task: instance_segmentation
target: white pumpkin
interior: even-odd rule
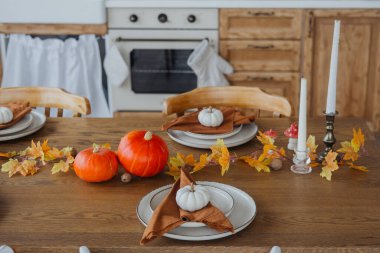
[[[7,107],[0,107],[0,124],[5,124],[11,122],[13,118],[13,112]]]
[[[210,201],[210,194],[206,187],[198,185],[191,184],[184,187],[178,190],[176,194],[176,201],[178,206],[182,209],[191,212],[199,210],[206,206],[207,206]]]
[[[220,126],[223,122],[223,114],[220,110],[210,107],[208,108],[206,108],[200,111],[198,115],[198,121],[199,121],[201,125],[208,127],[215,127]]]

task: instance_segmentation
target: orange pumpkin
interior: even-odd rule
[[[126,171],[134,175],[142,177],[150,177],[157,174],[163,170],[167,162],[169,154],[166,143],[158,136],[151,133],[153,132],[147,131],[136,130],[128,133],[121,140],[118,149],[118,157],[121,164],[122,164]]]
[[[76,155],[73,166],[76,174],[79,178],[85,181],[90,182],[100,182],[107,181],[114,177],[117,173],[118,169],[118,162],[116,154],[112,151],[106,148],[102,148],[98,146],[93,146],[95,147],[83,150]]]

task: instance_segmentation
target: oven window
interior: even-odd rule
[[[180,93],[192,90],[197,87],[197,78],[193,71],[187,64],[187,59],[193,50],[175,49],[177,50],[157,49],[135,49],[130,52],[131,74],[131,78],[132,90],[136,93]]]

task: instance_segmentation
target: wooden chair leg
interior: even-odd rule
[[[45,108],[45,115],[46,117],[50,117],[50,108],[46,107]]]
[[[63,109],[62,108],[58,108],[57,113],[57,117],[63,117]]]

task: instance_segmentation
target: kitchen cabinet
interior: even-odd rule
[[[339,51],[337,83],[337,109],[339,116],[348,117],[357,117],[364,118],[372,130],[380,130],[380,21],[380,10],[311,10],[306,13],[308,22],[306,22],[304,33],[303,67],[304,73],[309,82],[309,110],[311,117],[317,117],[322,115],[326,104],[326,98],[329,75],[331,48],[333,33],[333,19],[341,19],[340,47]]]
[[[292,105],[292,114],[296,115],[298,110],[294,109],[298,107],[298,86],[301,67],[301,49],[302,27],[304,15],[302,9],[221,9],[219,22],[220,26],[220,54],[231,63],[234,68],[235,73],[227,77],[232,85],[237,85],[259,87],[263,90],[271,94],[280,95],[286,97]]]

